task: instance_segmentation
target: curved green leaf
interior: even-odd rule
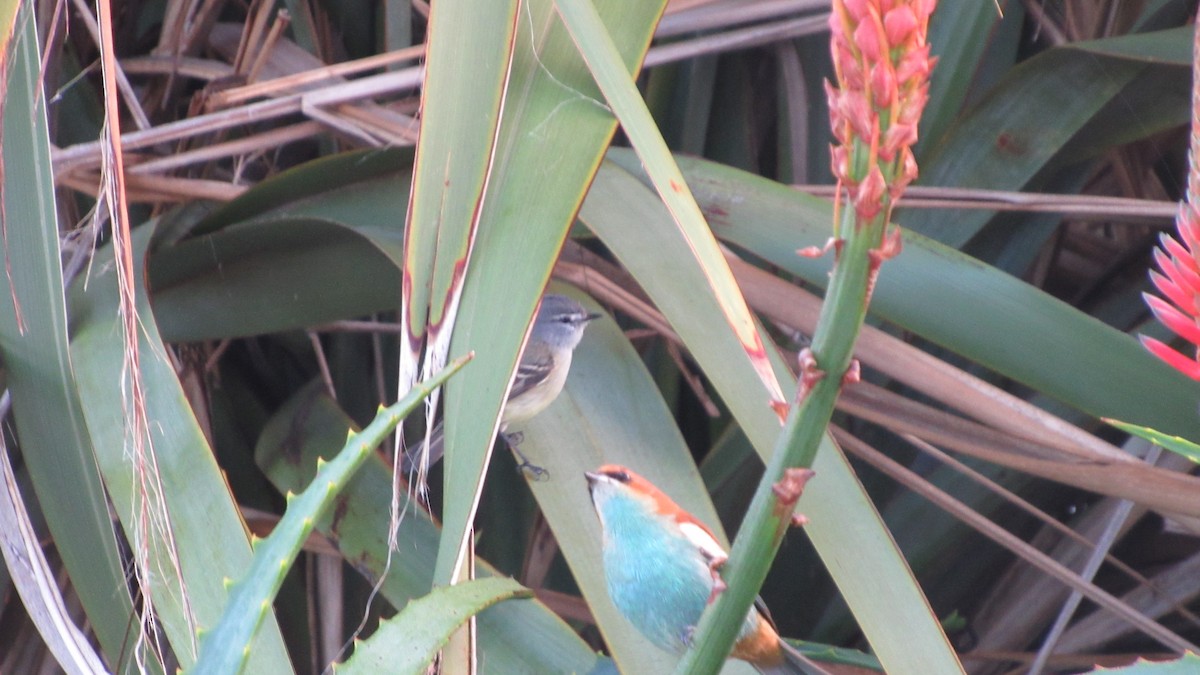
[[[622,672],[670,672],[677,659],[653,646],[617,612],[608,595],[600,551],[601,533],[583,474],[605,463],[619,463],[640,472],[709,526],[724,540],[718,520],[690,454],[655,385],[638,356],[615,322],[602,318],[591,325],[575,353],[565,389],[551,406],[519,429],[524,436],[519,449],[530,462],[548,471],[548,479],[529,483],[614,658]],[[567,291],[595,310],[594,304],[576,292]],[[743,665],[735,667],[749,673]]]
[[[1009,190],[1021,189],[1057,159],[1065,148],[1079,140],[1075,137],[1112,106],[1125,117],[1132,102],[1149,112],[1171,110],[1180,123],[1186,119],[1186,107],[1166,106],[1159,96],[1128,96],[1125,88],[1170,65],[1129,54],[1159,39],[1179,50],[1175,33],[1164,31],[1165,35],[1149,34],[1089,42],[1050,49],[1012,68],[999,83],[934,146],[927,148],[921,159],[919,184]],[[959,250],[982,229],[995,212],[982,210],[941,209],[918,212],[899,210],[895,219],[911,229]],[[1142,136],[1158,125],[1145,124],[1141,115],[1137,125],[1124,125]],[[1101,51],[1107,45],[1113,45],[1112,57]],[[1121,141],[1107,136],[1108,144]],[[1062,97],[1062,91],[1071,91],[1072,96]]]
[[[141,373],[150,427],[146,450],[154,453],[169,521],[161,526],[170,528],[176,540],[190,543],[178,548],[179,564],[193,617],[201,629],[217,621],[226,602],[224,579],[243,576],[250,562],[250,547],[243,522],[209,446],[195,418],[158,332],[143,284],[137,290],[140,333]],[[119,519],[127,531],[137,523],[138,491],[125,443],[136,432],[128,428],[124,401],[127,386],[123,355],[124,346],[118,318],[116,276],[110,247],[97,252],[94,275],[84,285],[81,279],[73,289],[75,328],[70,347],[81,397],[89,402],[84,410],[100,470]],[[149,540],[150,566],[159,573],[151,579],[155,610],[182,666],[188,667],[195,661],[194,639],[180,592],[181,581],[169,559],[169,547],[156,535]],[[248,666],[254,673],[286,673],[293,672],[273,615],[256,638]],[[141,262],[154,225],[148,224],[134,232],[135,279],[144,279]]]
[[[464,539],[478,500],[478,489],[496,431],[495,422],[515,369],[521,342],[552,266],[615,127],[615,121],[602,103],[585,65],[553,10],[552,0],[522,2],[517,18],[516,43],[494,161],[451,347],[451,356],[476,350],[478,364],[447,388],[444,409],[446,430],[444,538],[440,546],[437,579],[443,582],[457,576]],[[645,53],[664,2],[605,0],[599,10],[629,72],[635,72]]]
[[[898,672],[954,672],[958,664],[922,593],[870,501],[839,449],[826,435],[814,466],[818,477],[809,483],[797,507],[811,520],[805,528],[884,666]],[[636,278],[671,323],[745,431],[764,462],[769,460],[780,431],[779,419],[755,394],[754,374],[734,357],[740,348],[726,327],[713,324],[712,317],[720,315],[706,289],[701,271],[692,266],[661,266],[661,252],[683,247],[662,205],[646,190],[637,192],[638,179],[617,167],[606,165],[598,176],[580,216]],[[702,204],[709,185],[693,171],[693,185]],[[793,377],[770,349],[778,377],[794,384]],[[708,211],[717,232],[724,218],[717,219]]]
[[[214,628],[203,635],[199,656],[194,665],[194,673],[224,673],[241,672],[249,655],[250,644],[295,558],[318,518],[327,511],[339,493],[371,453],[428,394],[460,369],[470,359],[462,358],[448,365],[441,373],[416,386],[403,398],[389,407],[380,409],[374,421],[360,432],[350,434],[343,449],[329,462],[318,461],[317,475],[302,493],[288,495],[288,507],[269,537],[255,542],[253,558],[245,575],[231,587],[229,600]]]
[[[399,289],[399,235],[382,230],[351,229],[342,224],[314,218],[288,217],[242,224],[190,239],[152,254],[148,262],[155,312],[166,341],[188,341],[243,336],[300,328],[360,316],[395,307]]]
[[[453,586],[436,588],[427,596],[413,601],[395,618],[382,622],[377,632],[368,639],[357,644],[353,657],[343,665],[334,667],[334,672],[349,675],[370,674],[383,672],[419,675],[426,672],[438,652],[446,643],[453,632],[469,618],[502,601],[530,595],[530,591],[511,579],[487,578],[460,583]]]
[[[392,487],[391,469],[375,454],[339,495],[334,509],[316,522],[316,529],[334,541],[343,556],[372,581],[382,577],[381,594],[398,609],[430,591],[440,530],[425,510],[412,507],[398,526],[399,548],[392,552],[391,564],[388,568],[388,511]],[[539,602],[502,603],[480,614],[477,621],[480,661],[483,673],[587,673],[602,669],[607,660],[599,657],[560,619]],[[342,443],[353,424],[318,384],[303,389],[279,409],[260,436],[255,459],[280,491],[298,490],[312,481],[317,459]],[[476,572],[480,577],[498,574],[485,561],[477,560]]]
[[[906,229],[903,253],[883,268],[870,305],[873,314],[989,368],[1093,416],[1119,418],[1185,437],[1200,438],[1200,422],[1195,413],[1200,395],[1194,383],[1144,351],[1133,338],[1107,326],[1026,283]],[[819,287],[827,282],[830,258],[813,260],[795,255],[796,249],[823,243],[829,236],[830,204],[776,183],[702,160],[680,159],[681,165],[718,236]],[[613,151],[613,157],[626,165],[632,158],[627,151]]]
[[[55,190],[35,22],[27,10],[9,50],[0,49],[11,61],[0,59],[8,75],[7,91],[3,92],[2,179],[3,204],[0,208],[0,252],[5,270],[0,275],[0,351],[4,366],[4,385],[11,392],[13,415],[22,455],[61,559],[104,651],[112,657],[132,654],[136,636],[125,629],[135,611],[125,585],[125,577],[101,479],[97,469],[69,352],[67,316],[59,244],[59,223],[55,210]],[[124,663],[109,663],[112,670],[122,672],[134,665],[128,657]],[[0,18],[0,31],[6,38],[11,23]],[[0,17],[17,8],[16,2],[6,4]]]

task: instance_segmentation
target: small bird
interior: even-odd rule
[[[603,563],[609,595],[619,612],[656,646],[678,655],[689,649],[693,632],[706,606],[725,588],[717,570],[729,558],[708,527],[681,508],[654,485],[625,467],[605,464],[594,472],[585,472],[589,490],[603,530]],[[748,612],[731,656],[748,662],[762,673],[778,674],[791,673],[818,674],[827,672],[782,641],[761,604]]]
[[[548,407],[562,391],[568,375],[574,350],[581,340],[586,326],[602,315],[589,312],[574,299],[559,294],[547,294],[542,299],[528,339],[520,359],[515,378],[501,414],[500,431],[522,461],[521,468],[530,470],[536,476],[544,475],[544,470],[529,463],[515,447],[521,440],[505,433],[510,425],[528,421]],[[428,465],[435,464],[444,455],[443,426],[440,422],[430,434]],[[404,457],[403,471],[408,474],[414,467],[414,459],[410,453]]]

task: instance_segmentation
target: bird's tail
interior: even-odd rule
[[[783,657],[783,662],[777,665],[764,667],[758,666],[759,671],[766,675],[831,675],[829,671],[814,662],[784,640],[780,638],[779,643]]]

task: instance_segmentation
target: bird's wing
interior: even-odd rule
[[[513,399],[527,392],[546,380],[553,368],[555,360],[553,354],[548,350],[537,350],[535,354],[525,354],[520,363],[508,398]],[[531,348],[527,348],[527,353]]]
[[[720,566],[728,559],[728,555],[707,526],[689,514],[681,510],[675,518],[679,528],[688,540],[696,546],[712,568],[716,568]]]

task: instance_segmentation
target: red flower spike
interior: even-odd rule
[[[881,37],[873,22],[868,20],[860,22],[853,33],[854,41],[866,63],[879,63],[885,47],[881,44]]]
[[[909,148],[917,141],[918,122],[928,97],[928,76],[933,63],[926,40],[929,15],[936,3],[930,0],[834,0],[830,20],[832,52],[838,86],[826,85],[834,136],[842,149],[834,151],[834,173],[844,184],[859,221],[888,215],[891,206],[883,201],[887,195],[896,198],[918,173]],[[883,187],[876,184],[876,170],[882,173]]]
[[[1177,229],[1182,237],[1184,244],[1188,250],[1193,251],[1199,250],[1198,241],[1200,241],[1200,215],[1192,205],[1181,203],[1179,211],[1177,215],[1177,221],[1180,225]]]
[[[880,109],[890,109],[897,99],[898,95],[895,76],[890,64],[884,63],[878,63],[871,68],[871,87],[874,105]]]
[[[1200,362],[1195,359],[1191,359],[1158,340],[1141,334],[1139,338],[1144,348],[1166,363],[1194,380],[1200,380]]]
[[[1200,344],[1200,326],[1197,326],[1195,319],[1157,297],[1147,294],[1143,294],[1144,300],[1150,307],[1157,319],[1173,332],[1194,344]]]
[[[878,165],[872,165],[867,175],[859,187],[854,199],[855,210],[861,219],[868,220],[875,217],[883,207],[883,197],[887,188],[887,183]]]
[[[1159,241],[1161,246],[1172,259],[1178,261],[1189,261],[1193,258],[1191,251],[1174,238],[1169,236],[1165,233],[1160,235]],[[1192,266],[1195,266],[1193,261]]]
[[[846,0],[842,3],[851,21],[856,23],[864,21],[868,17],[870,0]]]
[[[915,11],[909,5],[892,9],[884,15],[884,25],[887,36],[888,43],[892,45],[898,45],[908,40],[918,28],[919,23]]]
[[[1174,283],[1167,277],[1155,271],[1151,271],[1150,275],[1152,282],[1159,291],[1178,307],[1183,308],[1194,304],[1193,296],[1186,292],[1178,285]]]
[[[1190,258],[1172,258],[1163,253],[1161,249],[1156,249],[1154,257],[1164,275],[1184,292],[1194,297],[1200,297],[1200,273],[1193,267],[1189,266]],[[1187,303],[1178,303],[1183,307],[1191,306],[1192,302]]]

